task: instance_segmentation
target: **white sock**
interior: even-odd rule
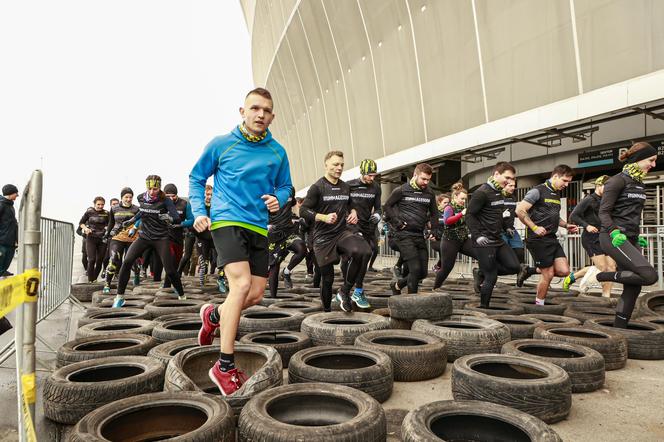
[[[545,305],[545,299],[539,299],[537,296],[535,299],[535,304],[538,305]]]
[[[292,272],[287,268],[288,267],[284,268],[283,273],[286,275],[288,275]]]

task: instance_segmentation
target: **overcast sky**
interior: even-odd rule
[[[164,184],[174,182],[183,196],[188,194],[187,177],[192,166],[209,140],[216,135],[228,132],[239,120],[238,110],[246,92],[252,88],[250,39],[238,0],[207,0],[185,1],[163,0],[116,0],[111,2],[92,0],[14,0],[0,2],[0,185],[13,182],[22,191],[33,170],[40,168],[44,171],[43,215],[76,223],[95,196],[118,197],[121,188],[128,185],[137,193],[144,189],[144,177],[152,173],[161,175]]]

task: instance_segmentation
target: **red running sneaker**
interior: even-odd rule
[[[232,369],[227,372],[222,372],[220,368],[220,362],[216,361],[212,368],[209,371],[209,377],[219,389],[223,396],[230,396],[242,387],[242,383],[241,377],[247,377],[236,369]]]
[[[201,308],[199,312],[202,323],[201,327],[198,334],[198,344],[202,346],[205,345],[211,345],[214,340],[214,331],[219,328],[219,324],[213,323],[210,319],[210,315],[215,307],[213,304],[204,304]]]

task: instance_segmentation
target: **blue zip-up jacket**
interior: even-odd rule
[[[269,131],[264,139],[258,142],[250,142],[243,137],[237,126],[228,134],[214,138],[205,148],[203,153],[191,171],[189,178],[189,200],[195,217],[207,216],[204,200],[205,185],[208,178],[214,174],[214,188],[212,197],[210,218],[213,223],[242,223],[256,227],[259,233],[267,236],[268,210],[260,196],[265,195],[275,195],[281,207],[287,202],[292,186],[288,159],[285,149],[274,139]]]

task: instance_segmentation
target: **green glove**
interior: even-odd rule
[[[645,248],[648,246],[648,241],[645,237],[641,236],[639,236],[638,239],[638,243],[640,247]]]
[[[621,232],[620,230],[616,229],[610,233],[610,236],[612,240],[612,245],[615,247],[619,247],[625,243],[627,239],[626,235],[622,233]]]

